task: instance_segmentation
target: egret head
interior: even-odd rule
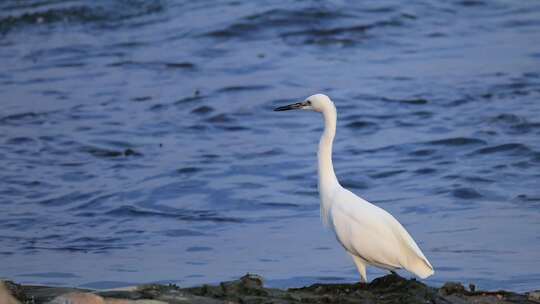
[[[333,103],[327,95],[321,94],[316,94],[311,96],[310,96],[303,101],[285,106],[279,107],[274,109],[274,111],[279,111],[296,110],[300,109],[301,110],[309,110],[319,112],[323,112],[327,108],[335,108]]]

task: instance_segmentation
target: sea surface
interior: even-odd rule
[[[23,283],[109,288],[152,282],[175,283],[184,286],[234,279],[248,272],[264,276],[269,286],[288,287],[320,282],[352,282],[360,279],[352,261],[320,221],[316,171],[316,148],[323,124],[319,113],[271,111],[274,107],[300,101],[313,93],[326,93],[336,102],[339,122],[334,152],[335,170],[343,186],[392,213],[409,231],[436,269],[436,274],[425,281],[436,286],[448,280],[475,283],[478,288],[523,291],[540,288],[540,13],[540,2],[495,0],[431,1],[126,1],[7,0],[0,3],[0,277]],[[370,267],[368,274],[370,280],[385,273]]]

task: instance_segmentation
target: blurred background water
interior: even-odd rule
[[[436,285],[449,280],[475,283],[481,288],[501,288],[522,291],[540,287],[540,5],[538,1],[327,1],[91,1],[33,0],[0,2],[0,276],[25,283],[108,288],[148,282],[174,282],[184,286],[233,279],[249,271],[266,277],[270,286],[288,287],[317,282],[351,282],[359,279],[353,263],[320,222],[316,174],[316,146],[323,126],[320,116],[310,113],[273,113],[272,107],[298,101],[321,91],[331,96],[337,104],[339,118],[334,161],[342,185],[391,212],[406,226],[437,270],[428,282]],[[370,279],[385,273],[370,268]]]

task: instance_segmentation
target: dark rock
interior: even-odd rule
[[[453,282],[447,282],[440,288],[439,293],[444,296],[448,295],[457,294],[465,294],[466,292],[465,288],[461,283]]]
[[[37,286],[27,285],[21,285],[21,287],[23,294],[17,297],[22,303],[33,303],[31,304],[47,303],[57,297],[66,294],[76,292],[87,292],[90,290],[84,289],[73,288],[59,287]]]
[[[141,298],[151,299],[155,299],[159,297],[160,295],[168,293],[172,290],[179,290],[179,288],[175,286],[171,285],[166,285],[168,286],[156,284],[149,284],[147,285],[143,285],[138,287],[137,289],[137,293],[140,294]]]
[[[190,292],[196,295],[206,297],[218,298],[222,298],[225,296],[225,292],[221,286],[215,286],[204,284],[206,285],[204,285],[200,287],[196,287],[189,289]]]
[[[289,292],[295,293],[302,298],[302,302],[327,303],[406,303],[445,303],[443,298],[437,294],[436,289],[429,287],[424,284],[413,279],[409,280],[393,274],[378,278],[367,284],[363,283],[349,284],[316,284],[308,287],[297,289],[290,289]]]
[[[257,275],[247,274],[239,280],[227,282],[223,282],[219,285],[222,287],[223,291],[226,296],[250,295],[259,296],[268,296],[268,292],[263,289],[263,282],[262,277]]]
[[[428,286],[414,279],[406,279],[394,274],[375,279],[370,283],[338,284],[315,284],[307,287],[282,290],[264,287],[263,278],[257,275],[247,274],[238,280],[225,282],[215,286],[210,285],[188,288],[181,288],[175,285],[161,285],[157,284],[143,285],[133,290],[113,291],[104,291],[95,294],[104,298],[106,302],[112,300],[135,300],[139,303],[143,303],[147,300],[162,301],[149,303],[190,303],[203,304],[226,303],[346,303],[373,304],[471,304],[475,303],[496,304],[505,304],[520,303],[529,304],[540,303],[540,292],[531,292],[527,294],[520,294],[503,291],[490,292],[486,291],[477,291],[473,284],[469,284],[470,291],[466,291],[462,284],[453,282],[446,283],[439,289]],[[36,304],[47,303],[57,296],[72,293],[87,293],[92,291],[57,287],[31,286],[25,286],[7,282],[7,287],[11,293],[17,297],[21,303],[32,303]]]

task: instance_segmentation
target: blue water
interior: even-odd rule
[[[337,104],[339,118],[334,161],[341,184],[395,215],[412,234],[437,270],[426,282],[436,285],[449,280],[475,283],[480,288],[526,291],[540,287],[540,3],[533,1],[338,1],[89,1],[31,0],[0,2],[0,277],[27,283],[107,288],[149,282],[175,282],[182,286],[229,280],[249,272],[263,275],[271,286],[298,286],[315,282],[351,282],[358,279],[354,264],[320,222],[316,180],[316,146],[323,126],[320,116],[312,113],[274,113],[273,107],[299,101],[319,91],[330,95]],[[371,268],[370,279],[385,273]]]

